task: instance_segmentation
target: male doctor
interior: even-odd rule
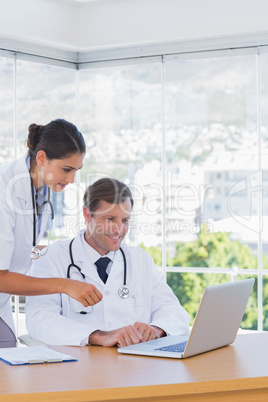
[[[86,308],[81,304],[64,294],[57,294],[41,296],[32,296],[27,299],[26,310],[27,329],[31,337],[52,345],[96,345],[121,347],[169,335],[187,335],[189,330],[189,316],[155,267],[152,257],[141,248],[121,244],[128,230],[133,204],[132,194],[126,185],[114,179],[103,178],[90,185],[85,192],[83,212],[86,223],[86,230],[81,231],[72,242],[65,240],[56,242],[49,247],[46,255],[35,262],[30,275],[40,277],[45,276],[79,279],[94,285],[103,296],[101,301]],[[126,289],[122,292],[124,282]],[[124,267],[126,277],[124,281]]]

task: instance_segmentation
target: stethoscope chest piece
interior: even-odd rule
[[[33,246],[32,249],[31,254],[31,258],[34,260],[36,260],[40,257],[41,253],[39,249],[37,247]]]
[[[123,286],[119,288],[118,293],[121,298],[125,299],[129,297],[130,292],[129,289],[125,286]]]

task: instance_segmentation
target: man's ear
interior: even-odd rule
[[[89,210],[87,206],[84,206],[83,209],[83,215],[86,222],[89,223],[91,220],[91,215]]]
[[[37,152],[36,159],[37,165],[40,167],[44,166],[45,162],[47,161],[47,157],[45,151],[41,150]]]

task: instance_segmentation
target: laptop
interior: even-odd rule
[[[129,346],[118,348],[119,353],[150,356],[176,358],[186,358],[226,346],[234,342],[243,317],[244,313],[255,279],[252,278],[243,280],[205,287],[194,321],[192,329],[189,336],[168,336],[154,340]]]

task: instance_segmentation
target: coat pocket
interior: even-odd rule
[[[144,298],[145,297],[132,295],[127,300],[128,319],[130,324],[134,324],[137,320],[138,321],[142,320],[144,308]]]

